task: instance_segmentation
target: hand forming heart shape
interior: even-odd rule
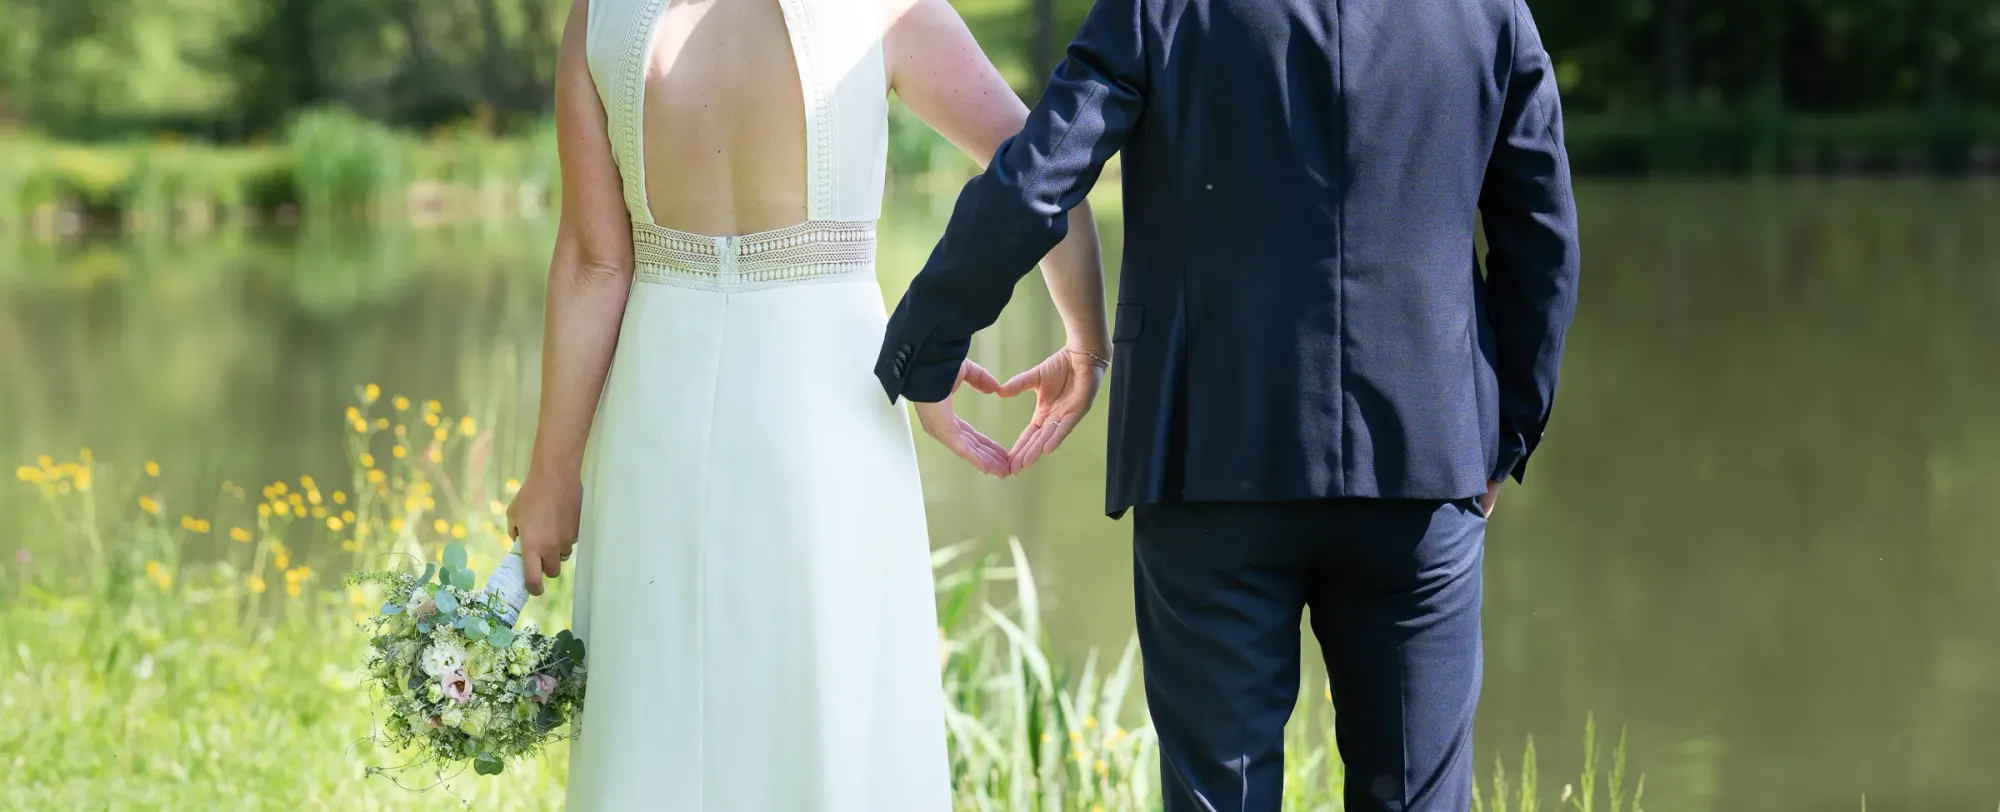
[[[983,393],[1009,398],[1031,391],[1037,393],[1036,413],[1011,449],[1004,448],[956,415],[951,395],[936,403],[914,403],[924,431],[983,472],[999,477],[1016,475],[1059,447],[1092,406],[1108,362],[1096,353],[1064,347],[1037,366],[1001,383],[988,371],[967,359],[953,388],[954,395],[961,384]]]

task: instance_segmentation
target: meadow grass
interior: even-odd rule
[[[368,385],[343,419],[350,469],[339,483],[302,477],[251,488],[227,481],[191,496],[154,462],[125,466],[97,460],[87,449],[64,461],[45,456],[16,468],[16,478],[39,497],[40,512],[10,522],[28,535],[0,579],[0,751],[10,779],[0,783],[0,809],[409,809],[471,806],[499,810],[559,808],[568,757],[563,745],[492,778],[453,774],[426,791],[366,771],[402,761],[372,743],[370,698],[357,677],[365,643],[356,623],[382,602],[366,588],[341,586],[340,573],[436,557],[453,540],[469,547],[475,569],[491,569],[509,545],[500,525],[503,502],[518,485],[497,465],[499,441],[476,417],[447,415],[441,403],[386,396]],[[1140,679],[1135,642],[1112,657],[1066,662],[1049,646],[1036,579],[1019,543],[1001,549],[969,542],[936,551],[940,651],[955,804],[961,810],[1136,812],[1160,807],[1156,739],[1135,696]],[[1286,811],[1341,810],[1344,782],[1323,690],[1307,689],[1288,734]],[[1592,723],[1582,775],[1553,802],[1585,812],[1639,810],[1644,780],[1626,797],[1623,734],[1606,764]],[[1479,812],[1539,812],[1547,808],[1531,741],[1512,771],[1498,758],[1475,805]],[[529,602],[528,615],[549,628],[567,627],[567,581],[557,580],[550,597]]]

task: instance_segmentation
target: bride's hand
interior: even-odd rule
[[[1031,390],[1037,394],[1037,407],[1033,418],[1009,453],[1014,473],[1019,473],[1056,449],[1069,435],[1092,406],[1109,362],[1106,354],[1091,350],[1077,349],[1065,346],[1039,365],[1016,376],[1000,386],[998,394],[1008,398]]]
[[[563,562],[569,559],[577,539],[582,499],[581,475],[545,474],[531,473],[507,508],[511,536],[520,542],[526,586],[531,595],[540,595],[544,592],[543,579],[559,577]]]
[[[937,404],[911,401],[925,432],[983,472],[998,477],[1008,476],[1012,471],[1007,450],[956,415],[951,394]],[[962,384],[978,391],[991,394],[999,390],[999,382],[991,373],[967,359],[962,365],[953,392]]]

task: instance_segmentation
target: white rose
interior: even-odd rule
[[[448,727],[458,727],[462,725],[466,719],[462,709],[454,707],[446,711],[442,716],[442,723]]]

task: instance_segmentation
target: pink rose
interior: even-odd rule
[[[556,676],[548,674],[539,674],[535,676],[536,686],[536,694],[535,698],[538,703],[546,704],[553,692],[559,681]]]
[[[472,691],[470,680],[462,669],[443,675],[440,679],[440,688],[445,696],[457,702],[463,703],[470,699]]]

